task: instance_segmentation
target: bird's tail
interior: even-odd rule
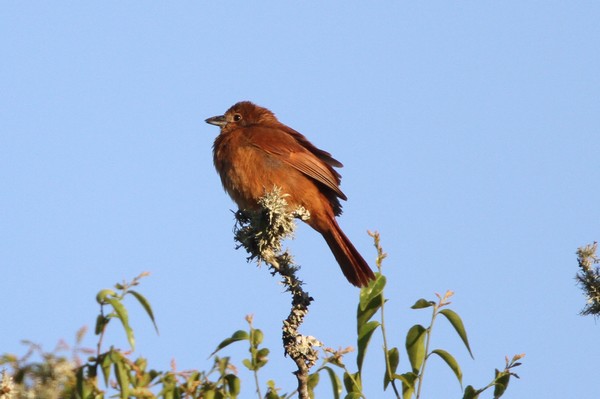
[[[367,285],[369,281],[375,278],[374,274],[367,263],[341,229],[334,218],[331,219],[331,228],[321,232],[341,268],[343,273],[349,282],[355,286],[359,287],[363,287]]]

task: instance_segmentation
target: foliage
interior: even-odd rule
[[[578,264],[580,269],[576,276],[576,281],[583,291],[587,299],[585,307],[581,312],[582,315],[593,315],[597,318],[600,314],[600,269],[597,265],[600,261],[596,254],[597,248],[597,242],[594,242],[593,244],[578,248],[577,253]]]
[[[27,341],[28,351],[23,357],[5,353],[0,359],[0,364],[7,366],[11,373],[3,372],[0,384],[0,398],[27,398],[52,399],[56,398],[99,399],[107,397],[130,398],[192,399],[201,398],[237,398],[241,389],[241,382],[229,357],[217,356],[228,346],[246,342],[250,356],[242,361],[243,366],[253,373],[256,393],[259,398],[277,399],[294,397],[298,392],[282,393],[273,380],[267,381],[263,396],[258,372],[269,362],[269,349],[261,346],[265,333],[253,326],[251,315],[246,318],[248,329],[237,331],[219,343],[211,355],[213,363],[209,371],[177,371],[173,364],[171,370],[159,371],[149,368],[145,358],[132,358],[135,342],[124,300],[129,297],[136,298],[156,328],[154,316],[149,301],[133,288],[139,284],[145,273],[128,282],[116,284],[114,288],[101,290],[96,297],[101,309],[96,319],[95,334],[99,337],[95,351],[80,347],[86,329],[78,331],[74,348],[62,343],[51,352],[45,352],[37,345]],[[460,316],[448,307],[452,292],[437,296],[437,301],[419,299],[411,308],[418,311],[431,309],[431,317],[428,325],[414,324],[406,334],[404,349],[408,356],[407,371],[398,373],[400,354],[398,347],[389,347],[385,329],[385,277],[381,272],[381,264],[385,256],[379,245],[379,236],[373,233],[378,253],[377,265],[379,270],[376,280],[361,290],[357,310],[357,334],[356,371],[350,371],[343,359],[353,348],[335,350],[325,347],[323,363],[309,377],[309,390],[311,398],[323,372],[329,381],[333,398],[366,398],[363,388],[363,375],[371,375],[377,371],[364,369],[364,362],[369,344],[374,333],[379,329],[384,341],[383,389],[392,388],[395,398],[421,398],[427,362],[436,357],[446,363],[462,387],[463,377],[461,369],[455,358],[444,349],[430,349],[431,338],[435,321],[441,316],[450,323],[467,352],[471,354],[466,330]],[[493,398],[500,398],[504,393],[512,376],[517,377],[513,370],[524,355],[518,355],[506,360],[504,370],[495,370],[493,381],[479,390],[469,385],[464,389],[463,399],[476,399],[486,390],[493,388]],[[111,347],[103,351],[103,339],[107,328],[116,318],[127,338],[131,351],[125,351]],[[90,356],[85,364],[81,362],[80,355]],[[37,356],[42,360],[34,361],[33,356]]]
[[[60,354],[69,348],[63,344],[52,352],[45,352],[37,345],[28,342],[29,350],[26,355],[20,358],[7,353],[0,358],[0,365],[7,365],[11,370],[10,375],[4,374],[0,386],[0,399],[23,399],[27,398],[46,399],[62,398],[79,399],[99,399],[107,397],[132,398],[236,398],[240,391],[240,382],[228,357],[213,356],[213,367],[207,371],[177,371],[173,363],[171,371],[158,371],[148,368],[146,359],[139,357],[135,359],[131,356],[135,346],[134,332],[129,322],[128,311],[123,300],[129,297],[134,297],[157,328],[150,303],[143,295],[133,289],[147,273],[143,273],[131,281],[115,285],[114,289],[102,289],[95,297],[100,306],[100,313],[96,319],[95,333],[98,337],[96,350],[82,349],[77,346],[73,349],[72,362]],[[103,352],[103,341],[107,328],[115,318],[119,321],[127,338],[131,351],[123,351],[112,346]],[[92,354],[85,364],[81,364],[78,354]],[[82,340],[86,330],[81,330],[77,337],[77,345]],[[38,362],[31,360],[33,354],[38,354],[42,361]],[[100,373],[102,382],[97,381]]]
[[[256,394],[259,398],[282,399],[297,396],[297,391],[282,394],[273,379],[261,386],[259,373],[269,361],[270,350],[261,346],[265,333],[253,326],[252,316],[245,317],[249,328],[237,331],[219,343],[211,355],[212,367],[207,371],[177,371],[173,364],[171,370],[159,371],[149,368],[146,359],[132,355],[135,346],[134,331],[130,324],[125,299],[133,297],[140,304],[156,328],[155,318],[149,301],[141,294],[133,289],[147,273],[143,273],[132,281],[114,285],[114,289],[103,289],[96,296],[101,311],[96,319],[95,333],[98,339],[95,351],[79,347],[86,330],[79,331],[73,349],[62,343],[53,352],[44,352],[39,346],[27,341],[29,349],[23,357],[5,353],[0,359],[0,365],[5,365],[11,371],[0,376],[0,399],[42,398],[101,399],[105,397],[163,399],[238,398],[241,391],[241,381],[230,358],[217,356],[229,346],[244,343],[248,346],[249,356],[242,360],[242,365],[253,373]],[[449,323],[469,354],[472,355],[465,326],[459,315],[449,308],[452,292],[436,296],[437,300],[418,299],[411,308],[416,311],[431,310],[431,316],[427,325],[415,324],[406,333],[404,345],[408,361],[404,372],[400,372],[400,351],[397,346],[389,347],[385,319],[385,294],[386,279],[382,272],[382,263],[386,255],[381,248],[378,234],[374,232],[378,270],[376,279],[361,290],[357,310],[356,370],[351,371],[343,360],[354,350],[350,348],[335,350],[324,347],[322,364],[308,377],[309,393],[312,398],[323,373],[329,382],[333,398],[366,398],[363,388],[363,378],[372,378],[378,370],[365,369],[364,362],[371,339],[378,330],[382,337],[385,362],[382,366],[383,390],[391,388],[393,396],[404,399],[423,397],[426,366],[431,359],[438,358],[446,364],[462,388],[463,380],[462,370],[455,357],[443,348],[429,349],[435,323],[440,316]],[[500,398],[506,390],[511,377],[518,377],[513,371],[524,355],[516,355],[510,361],[507,357],[504,370],[495,370],[492,381],[479,390],[468,384],[463,392],[463,399],[477,399],[485,391],[493,388],[493,398]],[[119,321],[131,350],[123,351],[112,346],[107,350],[103,348],[105,332],[114,319]],[[80,361],[80,355],[90,356],[85,364]],[[40,361],[33,361],[34,354],[40,357]],[[428,376],[427,380],[435,380],[435,376]],[[70,351],[70,356],[63,355]]]
[[[432,314],[429,325],[425,327],[419,324],[413,325],[406,334],[405,347],[409,361],[409,370],[401,374],[397,373],[400,356],[398,347],[389,348],[386,330],[384,309],[386,301],[384,294],[386,279],[382,272],[382,263],[386,256],[380,245],[379,233],[368,233],[373,237],[378,256],[376,262],[378,269],[375,280],[361,290],[357,312],[357,353],[356,362],[358,371],[351,373],[341,359],[344,353],[331,351],[331,355],[326,358],[325,362],[343,369],[343,385],[347,392],[345,399],[366,398],[362,388],[363,362],[372,336],[378,328],[382,335],[385,364],[383,379],[384,390],[391,386],[396,397],[405,399],[422,397],[421,395],[426,367],[429,360],[434,355],[443,360],[454,374],[462,388],[462,371],[456,359],[448,352],[442,349],[429,350],[434,323],[439,315],[443,315],[452,326],[467,350],[472,357],[465,327],[459,315],[451,309],[446,308],[453,293],[449,291],[443,296],[436,294],[438,301],[420,299],[411,308],[417,310],[431,308]],[[496,370],[494,378],[488,385],[480,389],[476,389],[469,385],[464,390],[464,399],[475,399],[488,388],[495,387],[493,398],[499,398],[504,394],[511,376],[518,377],[511,369],[520,365],[517,361],[525,355],[515,355],[511,362],[507,361],[503,371]],[[341,396],[341,386],[332,369],[324,365],[318,371],[326,370],[331,377],[335,399]],[[380,320],[372,320],[379,311]]]
[[[45,352],[41,346],[27,340],[21,341],[27,348],[26,353],[20,357],[14,354],[6,353],[0,357],[0,364],[12,370],[10,374],[4,369],[0,378],[0,398],[33,398],[56,399],[69,396],[75,384],[75,368],[81,365],[80,355],[88,355],[94,351],[79,347],[88,329],[82,327],[77,333],[75,338],[76,344],[72,347],[61,340],[51,352]]]

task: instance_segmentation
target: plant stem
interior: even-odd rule
[[[387,341],[385,326],[384,309],[384,305],[386,301],[382,291],[381,298],[382,296],[381,311],[380,309],[381,318],[381,329],[383,340],[384,352],[384,356],[386,363],[386,370],[393,389],[395,394],[397,398],[400,398],[400,395],[396,386],[393,376],[389,359],[389,355]]]
[[[254,373],[254,377],[256,386],[256,391],[259,399],[262,399],[262,395],[261,393],[257,370],[254,370],[253,373]]]
[[[432,330],[439,307],[439,303],[433,306],[433,312],[431,321],[430,325],[426,331],[425,357],[424,357],[422,366],[419,372],[418,379],[418,386],[417,390],[416,399],[419,399],[420,397],[421,390],[423,383],[424,374],[428,357],[429,357],[429,348]]]
[[[391,367],[389,360],[389,355],[388,351],[387,338],[385,327],[384,307],[386,302],[383,290],[381,296],[382,299],[380,315],[381,313],[381,328],[383,340],[384,350],[384,356],[386,363],[386,372],[388,373],[388,377],[392,385],[394,391],[397,398],[400,398],[400,395],[396,386]],[[380,236],[378,232],[374,232],[368,231],[368,233],[374,240],[374,245],[377,252],[376,265],[379,273],[382,273],[382,261],[386,258],[387,254],[383,252],[383,250],[380,244]]]

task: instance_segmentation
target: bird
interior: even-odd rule
[[[323,236],[347,280],[354,286],[364,287],[376,277],[368,264],[341,229],[336,220],[342,212],[341,200],[348,200],[340,188],[341,176],[334,168],[342,168],[342,164],[329,153],[316,147],[304,135],[280,122],[270,110],[248,101],[241,101],[230,107],[224,114],[206,119],[206,123],[218,126],[220,131],[213,144],[213,161],[225,190],[241,210],[255,210],[259,208],[258,201],[272,187],[279,187],[286,196],[286,200],[291,210],[301,206],[310,212],[310,216],[306,223]]]

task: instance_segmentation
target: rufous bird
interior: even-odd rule
[[[339,200],[347,200],[346,196],[339,188],[341,176],[335,169],[344,166],[327,152],[317,148],[303,135],[280,122],[271,111],[244,100],[234,105],[223,115],[207,118],[206,122],[220,127],[220,133],[214,141],[213,150],[214,164],[226,191],[242,210],[259,209],[257,201],[276,185],[287,195],[286,200],[291,210],[301,206],[310,212],[310,217],[306,222],[323,236],[348,281],[355,286],[364,287],[375,277],[370,267],[338,225],[335,217],[342,213],[342,207]]]

